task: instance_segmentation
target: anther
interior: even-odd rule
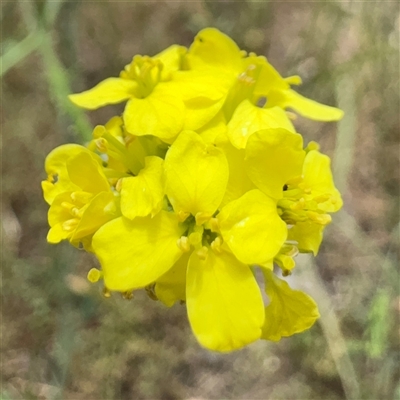
[[[316,142],[314,141],[310,141],[305,149],[306,153],[307,152],[314,150],[318,151],[320,149],[320,145]]]
[[[108,149],[108,144],[107,140],[102,137],[99,138],[94,140],[95,143],[98,150],[103,153],[107,153]]]
[[[289,111],[285,111],[286,114],[289,119],[294,121],[297,120],[298,116],[294,113]]]
[[[182,252],[188,252],[190,249],[190,244],[189,239],[187,236],[183,236],[177,240],[177,245]]]
[[[93,268],[88,272],[87,276],[87,280],[88,278],[89,282],[94,283],[98,282],[102,277],[103,275],[102,271],[99,270],[95,268]]]
[[[65,231],[70,232],[74,230],[78,225],[79,223],[79,219],[75,218],[65,221],[62,225],[62,229]]]
[[[93,139],[98,139],[102,137],[106,131],[105,127],[101,125],[97,125],[94,129],[92,133]]]
[[[212,231],[210,232],[219,232],[219,223],[217,218],[212,218],[208,221],[207,228],[208,228]]]
[[[128,290],[130,291],[122,292],[121,294],[123,299],[130,300],[134,297],[133,292],[133,290]]]
[[[121,179],[118,179],[117,183],[116,181],[115,189],[117,192],[121,192],[122,188],[123,178],[119,178]]]
[[[105,298],[109,298],[111,297],[111,293],[109,289],[105,287],[104,286],[103,291],[102,293]]]
[[[61,203],[61,207],[62,207],[67,210],[67,211],[72,212],[72,211],[76,206],[74,204],[67,202],[63,202]]]
[[[302,197],[295,203],[290,206],[291,210],[300,210],[305,208],[306,202],[304,198]]]
[[[188,213],[182,210],[179,210],[177,213],[178,220],[181,222],[184,222],[190,214],[191,213]]]
[[[208,221],[213,216],[208,213],[200,212],[198,212],[195,216],[196,224],[198,225],[202,225]]]
[[[129,134],[126,136],[125,136],[124,140],[125,144],[127,147],[136,140],[136,136]]]
[[[196,253],[200,260],[204,260],[203,261],[207,259],[208,253],[208,248],[205,246],[203,246],[203,247],[196,252]]]
[[[221,248],[222,244],[222,240],[221,237],[217,237],[211,244],[211,249],[218,253],[222,253],[222,249]]]
[[[331,195],[327,194],[324,194],[317,196],[312,199],[317,203],[323,203],[329,200],[331,200]]]
[[[93,196],[93,194],[86,192],[72,192],[70,196],[72,200],[72,201],[77,202],[83,204],[85,204],[89,202]]]
[[[332,220],[330,215],[328,214],[322,214],[315,212],[311,211],[307,211],[306,214],[309,219],[314,222],[321,225],[328,225],[331,221]]]
[[[81,218],[83,214],[84,210],[80,209],[76,207],[75,207],[70,210],[71,215],[75,217],[76,218]]]
[[[155,293],[154,288],[155,285],[150,285],[145,287],[146,293],[148,296],[150,298],[155,301],[158,301],[158,298]]]

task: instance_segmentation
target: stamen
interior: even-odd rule
[[[62,225],[62,229],[67,232],[71,232],[74,230],[75,230],[79,223],[79,219],[75,218],[65,221]]]
[[[181,222],[183,222],[189,217],[190,213],[184,212],[183,210],[179,210],[177,213],[178,220]]]
[[[208,221],[213,216],[208,213],[200,212],[198,212],[195,217],[196,223],[198,225],[202,225]]]
[[[104,297],[106,298],[110,298],[111,297],[111,293],[109,289],[105,287],[103,288],[103,292],[102,292]]]
[[[108,148],[109,148],[107,140],[102,137],[99,138],[94,140],[94,141],[99,152],[106,153],[108,152]]]
[[[327,194],[322,194],[322,195],[314,197],[313,200],[314,201],[317,203],[323,203],[329,200],[331,200],[331,195]]]
[[[93,196],[93,194],[86,192],[80,191],[82,192],[75,192],[71,193],[71,198],[74,202],[83,204],[83,205],[89,202]]]
[[[304,197],[300,198],[298,202],[294,203],[290,208],[293,210],[301,210],[305,208],[306,204],[306,202],[304,198],[302,198]]]
[[[205,246],[204,245],[201,249],[196,252],[197,256],[202,260],[206,260],[208,255],[208,248]]]
[[[190,249],[190,244],[189,239],[187,236],[183,236],[177,240],[177,245],[182,252],[188,252]]]
[[[297,120],[298,117],[297,114],[294,113],[289,111],[285,111],[286,114],[289,119],[294,121]]]
[[[313,141],[310,141],[305,149],[306,152],[313,151],[311,150],[316,150],[316,151],[320,150],[320,146],[317,142]]]
[[[122,297],[124,298],[122,299],[130,300],[134,297],[133,292],[133,290],[127,290],[129,291],[123,292],[121,293]]]
[[[222,251],[221,247],[223,242],[222,241],[221,237],[218,236],[211,244],[211,248],[216,252],[218,253],[222,253]]]
[[[101,125],[97,125],[94,129],[92,133],[93,139],[98,139],[102,137],[106,131],[105,127]]]
[[[152,300],[157,301],[158,301],[158,298],[155,293],[154,289],[155,285],[153,284],[145,287],[146,293]]]
[[[330,215],[328,214],[322,214],[312,211],[307,211],[306,214],[310,220],[318,224],[323,225],[328,225],[331,221],[332,219]]]
[[[89,282],[94,283],[98,282],[103,276],[103,272],[95,268],[93,268],[88,272],[87,276],[87,280],[88,278]]]
[[[119,179],[118,179],[117,183],[116,181],[115,189],[117,192],[121,192],[122,188],[122,186],[123,178]]]
[[[61,203],[61,207],[62,207],[68,211],[71,212],[76,206],[74,204],[67,202],[63,202]]]

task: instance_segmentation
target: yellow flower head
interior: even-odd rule
[[[317,305],[307,294],[293,289],[274,273],[274,265],[281,269],[283,278],[292,273],[298,252],[318,252],[324,228],[342,205],[341,197],[333,182],[329,158],[321,153],[317,144],[311,143],[304,149],[302,136],[296,132],[287,109],[291,108],[303,116],[324,121],[341,119],[341,110],[306,99],[290,88],[302,82],[298,76],[283,78],[264,57],[242,51],[232,39],[215,28],[206,28],[197,35],[189,49],[174,44],[154,57],[136,55],[117,78],[107,78],[92,89],[69,97],[76,105],[90,109],[127,101],[124,113],[95,128],[88,148],[73,144],[61,146],[50,153],[45,164],[47,178],[42,184],[45,199],[50,205],[48,242],[55,243],[67,238],[74,245],[81,244],[97,256],[102,270],[91,269],[87,278],[92,282],[103,280],[107,297],[114,291],[121,292],[125,298],[132,298],[132,291],[145,289],[149,296],[171,306],[178,301],[186,303],[189,321],[199,343],[208,349],[224,352],[236,350],[259,339],[275,341],[310,328],[319,316]],[[265,305],[254,269],[261,268],[267,300]]]
[[[93,153],[83,147],[63,147],[55,150],[55,153],[51,153],[49,159],[53,160],[55,154],[69,151],[73,153],[58,170],[60,174],[60,180],[54,183],[50,193],[59,192],[52,200],[48,215],[50,228],[47,239],[50,243],[57,243],[62,240],[67,239],[75,244],[92,235],[98,228],[118,215],[117,203],[108,181],[104,174],[100,163]],[[47,186],[44,186],[46,195]]]
[[[190,67],[207,69],[210,75],[218,75],[220,79],[228,83],[229,89],[223,107],[225,117],[228,122],[228,136],[234,146],[238,148],[244,148],[248,138],[251,134],[261,129],[282,127],[289,130],[294,131],[293,125],[284,110],[291,108],[304,117],[322,121],[335,121],[342,118],[343,112],[336,108],[320,104],[304,97],[291,89],[291,85],[297,85],[301,84],[301,78],[297,76],[283,78],[263,56],[257,56],[253,53],[247,54],[237,46],[233,40],[215,28],[206,28],[197,35],[186,56]]]

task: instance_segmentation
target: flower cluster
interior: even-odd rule
[[[102,269],[92,269],[87,276],[91,282],[104,281],[105,294],[115,291],[129,299],[136,290],[145,289],[151,297],[171,306],[176,302],[185,303],[191,327],[199,343],[209,349],[223,352],[238,349],[261,338],[275,341],[310,328],[319,316],[317,306],[312,298],[303,292],[291,289],[284,277],[290,274],[295,265],[294,258],[299,252],[318,252],[324,228],[331,220],[330,214],[339,210],[342,204],[341,196],[333,184],[329,158],[319,152],[319,146],[313,141],[304,148],[302,136],[296,132],[292,122],[295,116],[287,107],[305,117],[322,121],[339,120],[342,116],[341,110],[306,99],[290,87],[302,83],[299,76],[283,78],[264,57],[240,50],[234,41],[216,29],[207,27],[198,34],[189,48],[174,45],[153,57],[136,55],[117,78],[106,79],[90,90],[69,96],[73,104],[88,109],[96,109],[105,105],[126,102],[123,114],[94,129],[92,140],[86,147],[74,144],[61,145],[48,155],[45,166],[48,177],[42,184],[45,199],[50,205],[48,217],[50,228],[47,239],[51,244],[64,240],[95,254]],[[255,273],[257,269],[266,284],[260,289]],[[265,306],[262,293],[264,286],[269,301]]]

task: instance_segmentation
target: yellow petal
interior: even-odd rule
[[[149,96],[141,99],[137,98],[132,98],[127,104],[124,111],[123,116],[125,122],[125,126],[128,132],[136,136],[153,135],[162,139],[169,139],[175,137],[182,129],[185,117],[185,109],[182,99],[177,95],[168,90],[168,83],[159,83]]]
[[[335,187],[330,166],[330,158],[316,150],[313,150],[308,152],[305,159],[303,168],[304,182],[305,186],[311,189],[312,192],[309,197],[311,199],[320,195],[330,195],[330,199],[317,205],[319,209],[326,212],[336,212],[342,207],[343,203],[340,192]]]
[[[195,100],[186,103],[186,116],[184,124],[184,130],[195,130],[197,131],[211,121],[221,109],[224,103],[224,99],[217,101],[212,102],[206,99],[199,98]]]
[[[170,80],[173,72],[181,70],[183,58],[187,50],[185,47],[177,45],[172,45],[167,48],[153,57],[153,59],[157,59],[161,61],[163,65],[161,77],[161,80],[164,81]]]
[[[269,93],[268,101],[271,105],[275,105],[284,108],[291,108],[304,117],[319,121],[335,121],[340,120],[343,116],[343,111],[337,108],[321,104],[315,101],[302,96],[293,90],[289,89],[284,91],[274,91]]]
[[[164,195],[163,159],[155,156],[150,156],[145,159],[145,166],[136,177],[128,177],[122,179],[121,199],[121,211],[124,216],[133,220],[136,216],[143,217],[150,214],[153,216],[160,211]]]
[[[82,152],[67,160],[67,170],[71,182],[86,192],[93,193],[99,193],[105,191],[110,191],[110,186],[107,179],[104,174],[101,165],[93,159],[89,152]]]
[[[295,130],[284,110],[278,107],[266,108],[261,108],[254,105],[248,100],[244,100],[236,109],[232,117],[227,126],[227,134],[231,142],[236,148],[241,149],[245,148],[249,137],[255,132],[263,129],[274,128],[283,128],[294,133]]]
[[[214,74],[209,71],[199,71],[179,71],[173,75],[173,81],[169,82],[167,87],[179,93],[179,95],[186,104],[195,103],[196,101],[215,102],[225,98],[230,88],[230,84],[225,80],[221,78],[218,74]]]
[[[291,85],[301,85],[302,83],[302,79],[301,77],[297,75],[292,75],[294,76],[291,76],[284,78],[285,82]]]
[[[71,192],[63,192],[56,196],[49,209],[48,214],[48,219],[50,227],[54,227],[58,224],[64,222],[69,219],[73,218],[68,209],[62,206],[63,203],[71,203]]]
[[[265,57],[249,57],[249,61],[247,63],[251,62],[256,64],[261,64],[261,69],[252,95],[259,96],[267,96],[267,105],[270,101],[269,97],[271,90],[285,90],[290,88],[289,84],[279,73],[267,60]]]
[[[289,179],[298,176],[302,174],[302,166],[305,155],[303,148],[303,141],[301,135],[293,133],[281,128],[258,131],[250,136],[247,145],[245,162],[247,174],[256,186],[266,194],[276,199],[282,198],[283,194],[283,187]]]
[[[225,352],[238,349],[260,338],[261,330],[264,320],[264,307],[259,287],[249,267],[236,260],[231,254],[224,252],[218,255],[209,249],[206,260],[200,259],[196,253],[192,254],[189,261],[187,275],[187,286],[186,290],[188,317],[195,336],[201,345],[211,350]]]
[[[79,188],[70,181],[67,170],[66,163],[68,159],[75,156],[83,151],[85,152],[89,151],[85,147],[75,144],[65,144],[53,149],[47,156],[45,162],[45,171],[50,178],[54,177],[55,184],[49,181],[42,181],[42,186],[44,197],[47,203],[51,204],[56,196],[63,192],[76,190]]]
[[[189,49],[187,57],[191,69],[201,70],[209,67],[216,68],[222,72],[229,72],[233,74],[240,70],[241,66],[242,54],[239,48],[231,38],[215,28],[205,28],[198,33]]]
[[[104,274],[104,281],[107,288],[111,290],[124,291],[143,287],[155,281],[172,267],[182,254],[176,243],[183,233],[184,229],[179,224],[174,214],[161,210],[154,218],[148,217],[139,217],[132,221],[122,217],[112,220],[97,231],[93,238],[92,246],[101,264]]]
[[[195,215],[200,212],[211,217],[217,209],[220,204],[224,194],[228,179],[229,174],[227,161],[221,149],[219,149],[212,145],[206,144],[199,135],[194,132],[189,131],[185,131],[180,134],[167,153],[164,164],[166,176],[166,192],[169,200],[177,213],[184,212]]]
[[[49,243],[56,244],[62,241],[63,240],[67,239],[70,233],[62,229],[62,223],[59,223],[50,228],[50,229],[47,236],[47,240]]]
[[[309,329],[320,316],[315,301],[308,295],[301,291],[291,289],[287,282],[276,277],[271,271],[263,269],[266,282],[266,292],[270,300],[270,304],[265,309],[265,322],[262,333],[262,338],[267,340],[278,341],[283,337],[287,337],[305,330]]]
[[[183,129],[188,130],[197,130],[202,127],[213,119],[215,115],[219,112],[223,105],[231,84],[218,75],[208,73],[205,71],[180,71],[174,74],[173,79],[168,85],[171,92],[178,94],[184,102],[186,111],[185,116],[185,120]]]
[[[287,236],[287,230],[286,225],[279,216],[277,212],[276,202],[258,190],[251,190],[240,198],[226,205],[217,216],[221,232],[224,240],[228,245],[231,250],[240,261],[247,264],[260,264],[265,263],[272,259],[279,251]]]
[[[117,78],[107,78],[91,89],[81,93],[69,95],[69,99],[76,105],[83,108],[93,110],[109,104],[116,104],[126,100],[133,96],[137,87],[137,83],[132,80]]]
[[[303,222],[298,222],[289,230],[288,235],[288,239],[296,241],[298,249],[302,252],[313,252],[314,256],[316,256],[323,238],[323,231],[325,226],[311,222],[312,221],[307,221]]]
[[[186,280],[187,266],[191,252],[185,252],[180,258],[173,266],[173,267],[156,281],[155,289],[155,293],[158,299],[163,302],[166,306],[170,307],[177,301],[186,301]]]
[[[79,239],[92,234],[98,230],[102,226],[111,220],[117,217],[118,215],[114,201],[114,195],[110,192],[101,192],[94,197],[90,202],[83,213],[79,223],[71,238],[72,241]]]
[[[224,142],[217,145],[222,149],[227,159],[229,166],[229,179],[224,197],[221,204],[221,207],[232,201],[237,199],[247,192],[256,188],[248,176],[246,172],[244,161],[245,154],[245,150],[236,148],[229,142]]]
[[[206,143],[214,144],[227,141],[226,132],[227,131],[226,122],[224,115],[222,111],[219,111],[211,121],[197,131],[202,138]]]

